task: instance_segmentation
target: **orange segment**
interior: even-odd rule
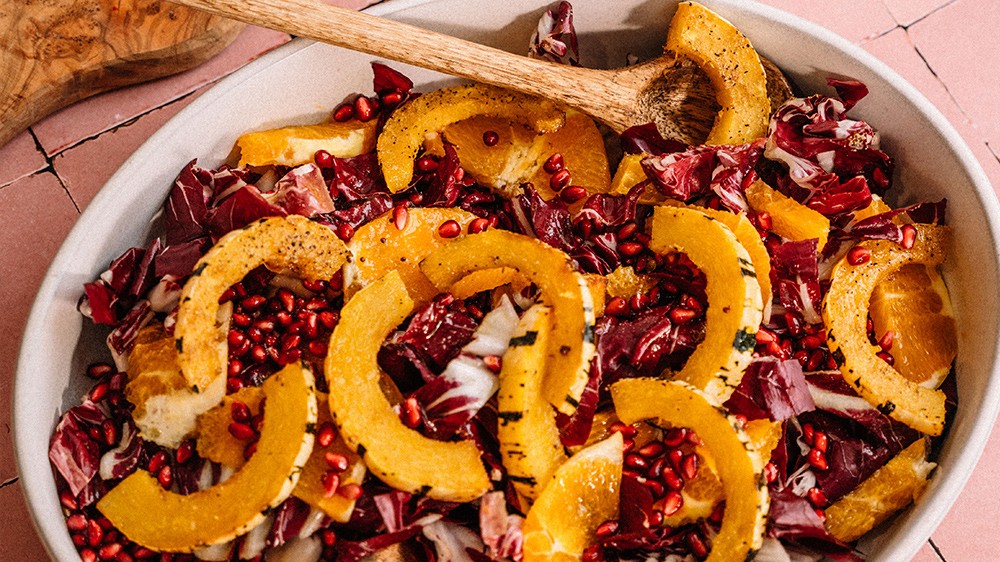
[[[926,461],[926,447],[924,439],[920,439],[905,449],[851,492],[826,509],[826,528],[835,537],[845,542],[855,541],[897,511],[917,500],[926,488],[929,474],[937,464]]]
[[[240,150],[239,166],[261,166],[270,165],[297,166],[312,162],[317,151],[324,150],[334,156],[343,158],[356,156],[371,151],[375,145],[377,119],[366,122],[353,120],[346,122],[333,122],[287,127],[247,133],[237,138],[236,145]]]
[[[648,154],[626,154],[620,162],[614,177],[611,182],[610,192],[617,195],[625,195],[638,184],[648,179],[641,165],[643,159]],[[649,185],[640,197],[639,203],[654,205],[673,201]]]
[[[568,111],[565,125],[557,131],[543,135],[540,139],[543,143],[539,163],[541,165],[554,154],[562,155],[565,167],[570,173],[569,185],[586,187],[589,193],[606,193],[610,191],[611,179],[603,138],[595,123],[590,117],[576,111]],[[551,175],[540,166],[529,180],[544,199],[551,199],[557,195],[550,187]]]
[[[799,240],[818,239],[818,250],[822,250],[826,243],[830,228],[829,220],[818,212],[780,193],[763,182],[759,180],[746,189],[746,195],[749,205],[757,212],[766,212],[771,216],[774,232],[779,235],[790,240]]]
[[[623,440],[620,433],[614,433],[611,437],[587,448],[574,455],[556,471],[551,481],[546,485],[528,513],[523,528],[523,562],[559,561],[568,562],[580,560],[584,550],[594,542],[596,528],[605,521],[617,518],[623,457]]]
[[[919,264],[911,264],[902,267],[875,287],[871,298],[869,311],[874,324],[876,337],[880,338],[889,330],[895,334],[890,352],[895,360],[894,365],[897,371],[910,381],[936,389],[948,374],[957,352],[957,334],[956,323],[952,313],[948,291],[941,276],[936,269]]]
[[[359,228],[347,246],[354,258],[344,270],[348,272],[345,284],[348,297],[393,270],[398,271],[412,298],[419,304],[430,301],[439,291],[429,282],[419,268],[419,261],[450,240],[442,237],[439,233],[440,226],[450,220],[457,222],[463,232],[467,231],[469,223],[477,217],[459,208],[412,208],[407,211],[406,224],[402,230],[398,229],[391,210]]]

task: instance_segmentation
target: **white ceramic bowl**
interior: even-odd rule
[[[19,361],[14,396],[15,439],[21,479],[37,527],[53,557],[61,561],[79,560],[64,525],[47,457],[49,436],[60,413],[76,403],[84,391],[83,366],[105,356],[103,337],[75,311],[82,284],[93,279],[124,249],[143,242],[148,233],[147,219],[157,212],[179,169],[194,157],[211,167],[227,156],[235,138],[244,130],[313,121],[329,112],[347,93],[371,90],[370,56],[323,45],[296,40],[247,66],[211,89],[157,132],[124,164],[84,212],[48,271],[30,316]],[[807,92],[826,91],[825,78],[830,75],[852,77],[867,84],[872,93],[851,113],[872,123],[882,134],[884,148],[898,160],[896,204],[948,197],[949,222],[955,229],[955,242],[945,273],[959,320],[960,352],[956,367],[961,404],[930,487],[917,506],[862,541],[861,549],[877,560],[909,560],[947,512],[968,477],[985,444],[1000,403],[1000,379],[996,368],[998,335],[998,207],[988,180],[959,136],[934,107],[899,76],[859,48],[819,27],[774,9],[739,0],[703,0],[743,30],[761,52],[778,64]],[[545,0],[397,0],[371,8],[371,12],[522,54]],[[675,0],[574,0],[575,14],[584,65],[599,67],[621,66],[629,52],[647,59],[659,53]],[[394,63],[424,88],[436,86],[446,77]]]

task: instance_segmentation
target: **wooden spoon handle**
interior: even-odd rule
[[[629,106],[633,101],[614,90],[613,72],[572,67],[528,58],[406,24],[322,3],[318,0],[172,0],[177,3],[241,21],[274,29],[353,50],[465,78],[560,101],[595,116],[606,113],[609,105]]]

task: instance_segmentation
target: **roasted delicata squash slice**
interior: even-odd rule
[[[274,129],[245,133],[237,139],[236,146],[240,151],[239,166],[257,166],[276,165],[294,167],[313,162],[316,151],[324,150],[335,157],[344,158],[352,157],[369,152],[375,147],[377,120],[373,119],[367,122],[356,120],[341,122],[334,121],[307,125],[290,126]]]
[[[543,396],[562,413],[570,414],[575,410],[588,378],[589,366],[596,349],[593,332],[595,313],[592,295],[586,278],[574,270],[571,261],[565,253],[533,238],[503,230],[489,230],[482,233],[471,235],[447,245],[427,256],[421,263],[421,270],[439,290],[444,291],[471,272],[500,267],[513,268],[526,277],[539,288],[541,301],[552,309],[553,326],[548,355],[548,368],[543,385]]]
[[[302,216],[292,215],[261,220],[225,235],[198,261],[191,276],[182,290],[174,334],[178,365],[192,391],[198,393],[220,379],[225,379],[228,349],[225,332],[218,329],[219,299],[223,292],[257,267],[263,265],[273,271],[311,280],[330,280],[340,269],[348,255],[347,247],[331,230]]]
[[[490,485],[477,448],[472,441],[447,442],[430,439],[404,425],[380,388],[383,378],[376,361],[376,355],[383,341],[412,312],[414,305],[398,272],[393,271],[360,291],[342,309],[340,322],[332,333],[325,365],[331,414],[346,444],[360,455],[373,474],[394,488],[411,493],[424,493],[429,497],[445,501],[466,502],[474,500],[489,490]]]
[[[551,480],[545,485],[536,501],[528,511],[523,526],[523,562],[572,562],[581,559],[584,551],[596,541],[595,533],[600,524],[618,517],[623,461],[623,439],[621,433],[616,432],[609,437],[578,452],[557,469]]]
[[[715,459],[715,467],[725,494],[726,506],[719,533],[714,539],[709,561],[727,561],[751,559],[753,554],[762,544],[770,500],[763,472],[765,461],[737,419],[726,414],[725,410],[715,404],[713,398],[684,382],[636,378],[622,380],[612,385],[611,394],[618,417],[627,424],[649,419],[659,420],[675,427],[686,427],[694,430]]]
[[[818,239],[818,250],[822,251],[828,239],[830,228],[829,219],[820,213],[786,196],[772,188],[762,181],[758,180],[746,189],[746,195],[749,205],[758,213],[765,212],[769,214],[771,218],[773,232],[787,239],[796,241],[814,239]]]
[[[759,57],[747,38],[725,19],[696,2],[681,2],[678,7],[668,30],[666,49],[694,61],[710,79],[714,88],[717,101],[721,108],[705,143],[711,145],[746,143],[766,135],[771,110],[768,96],[766,75]]]
[[[325,458],[327,453],[342,454],[347,461],[347,469],[340,474],[340,486],[352,483],[361,484],[366,473],[366,467],[359,457],[337,436],[327,447],[315,443],[308,460],[302,469],[298,482],[293,491],[293,495],[322,511],[333,520],[344,523],[349,520],[356,501],[337,494],[328,497],[321,480],[330,467]],[[249,443],[230,434],[228,428],[232,421],[233,403],[240,402],[246,406],[251,415],[255,416],[260,413],[265,394],[263,387],[245,387],[225,397],[220,405],[199,416],[196,446],[201,457],[237,470],[246,465],[245,451]],[[317,393],[317,428],[332,422],[325,393]]]
[[[522,316],[508,350],[503,356],[498,395],[498,438],[505,468],[518,493],[530,501],[534,500],[549,481],[557,468],[567,460],[561,441],[554,411],[542,395],[541,384],[544,376],[552,324],[551,310],[536,304]]]
[[[827,508],[825,526],[831,535],[844,542],[853,542],[898,511],[920,498],[929,483],[929,475],[937,465],[926,459],[926,444],[924,439],[918,439],[849,493]]]
[[[405,224],[401,230],[397,225],[391,210],[357,229],[347,246],[352,256],[351,262],[345,266],[345,271],[351,271],[345,284],[349,296],[361,288],[384,276],[390,270],[397,270],[412,298],[419,304],[430,301],[438,292],[419,269],[419,262],[431,252],[454,239],[443,238],[438,231],[441,225],[450,220],[455,221],[464,233],[476,216],[459,208],[412,208],[407,210]]]
[[[426,93],[398,108],[386,122],[377,142],[377,150],[384,177],[389,190],[394,193],[406,189],[410,184],[413,174],[414,159],[428,135],[442,131],[449,125],[476,115],[487,115],[501,117],[516,123],[524,124],[538,133],[552,132],[560,128],[565,122],[565,113],[550,101],[488,85],[472,84],[440,89]]]
[[[943,433],[945,418],[945,394],[941,391],[927,388],[910,381],[875,354],[881,350],[869,342],[866,331],[868,305],[876,285],[905,264],[920,263],[934,268],[943,262],[950,229],[942,226],[914,225],[917,230],[917,238],[912,248],[906,249],[892,241],[865,241],[860,244],[870,252],[870,261],[860,265],[852,265],[844,258],[835,266],[831,275],[831,284],[823,303],[823,319],[828,328],[828,346],[838,361],[843,378],[864,398],[883,413],[921,432],[935,436]]]
[[[146,548],[168,552],[189,552],[199,547],[226,542],[260,524],[270,510],[286,499],[298,481],[300,471],[312,451],[317,413],[312,373],[298,364],[290,364],[266,381],[263,386],[267,401],[257,451],[242,468],[224,482],[189,495],[182,495],[165,490],[151,473],[139,471],[126,478],[99,501],[97,507],[123,535]]]
[[[755,334],[762,319],[762,304],[760,287],[752,260],[731,230],[719,221],[693,208],[659,206],[655,209],[652,219],[650,249],[658,253],[683,252],[705,274],[707,281],[706,293],[708,301],[705,338],[692,354],[682,369],[674,375],[674,379],[685,381],[705,392],[720,404],[726,400],[741,380],[743,371],[750,360],[755,344]]]

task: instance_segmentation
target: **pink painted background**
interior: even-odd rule
[[[0,309],[0,360],[0,396],[10,396],[21,333],[38,284],[73,222],[109,177],[150,134],[219,79],[263,53],[288,41],[288,35],[250,27],[224,52],[198,68],[170,78],[109,93],[74,105],[39,123],[0,150]],[[766,0],[764,2],[800,15],[845,36],[897,70],[939,108],[969,144],[995,186],[1000,187],[1000,51],[996,32],[1000,27],[1000,3],[991,0]],[[997,504],[995,483],[1000,477],[1000,431],[995,431],[985,453],[961,497],[915,559],[923,562],[992,560],[1000,550],[1000,535],[995,517]],[[13,454],[9,398],[0,401],[0,559],[42,561],[47,557],[30,521],[19,486]],[[372,3],[365,0],[327,0],[354,9]]]

